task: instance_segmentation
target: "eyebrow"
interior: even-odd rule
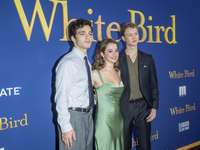
[[[126,34],[130,34],[139,33],[137,31],[135,32],[129,32]]]
[[[78,32],[78,34],[81,33],[85,33],[85,31],[82,31]]]
[[[118,50],[118,48],[116,49],[107,49],[110,50]]]
[[[81,33],[86,33],[86,31],[82,31],[78,32],[78,34]],[[88,32],[92,33],[94,32],[90,31]]]

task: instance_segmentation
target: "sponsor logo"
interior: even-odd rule
[[[186,86],[179,86],[179,97],[187,96],[186,95]]]
[[[3,130],[9,129],[16,128],[20,126],[27,126],[28,124],[27,119],[27,115],[25,112],[24,117],[23,119],[19,119],[13,120],[11,116],[9,119],[5,117],[0,118],[0,131]]]
[[[178,79],[182,78],[195,77],[195,72],[193,68],[192,72],[188,70],[184,70],[184,72],[183,73],[178,71],[169,71],[169,75],[170,79]]]
[[[189,130],[189,121],[185,121],[187,122],[183,122],[178,124],[179,132],[186,131],[184,130]]]
[[[19,91],[23,88],[19,87],[11,87],[9,88],[2,88],[0,92],[0,97],[5,96],[19,95],[20,95],[20,92]]]
[[[175,107],[174,108],[170,108],[171,115],[176,115],[181,114],[187,112],[193,111],[196,110],[195,103],[192,105],[194,106],[186,104],[184,108],[180,107],[179,108]]]
[[[152,135],[151,133],[150,140],[151,141],[159,139],[158,138],[158,131],[156,131],[156,134]],[[133,138],[132,139],[132,147],[135,147],[139,145],[138,138],[136,138],[135,142]]]

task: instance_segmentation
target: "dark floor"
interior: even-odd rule
[[[197,146],[189,149],[187,150],[200,150],[200,145]]]

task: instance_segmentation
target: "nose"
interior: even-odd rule
[[[89,34],[86,34],[86,39],[91,39],[93,37]]]

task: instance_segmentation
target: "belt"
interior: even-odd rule
[[[68,109],[75,111],[86,112],[86,113],[90,111],[91,109],[91,107],[84,108],[76,107],[71,107]]]
[[[142,98],[134,99],[129,100],[129,103],[135,103],[145,100],[144,97],[140,97]]]

